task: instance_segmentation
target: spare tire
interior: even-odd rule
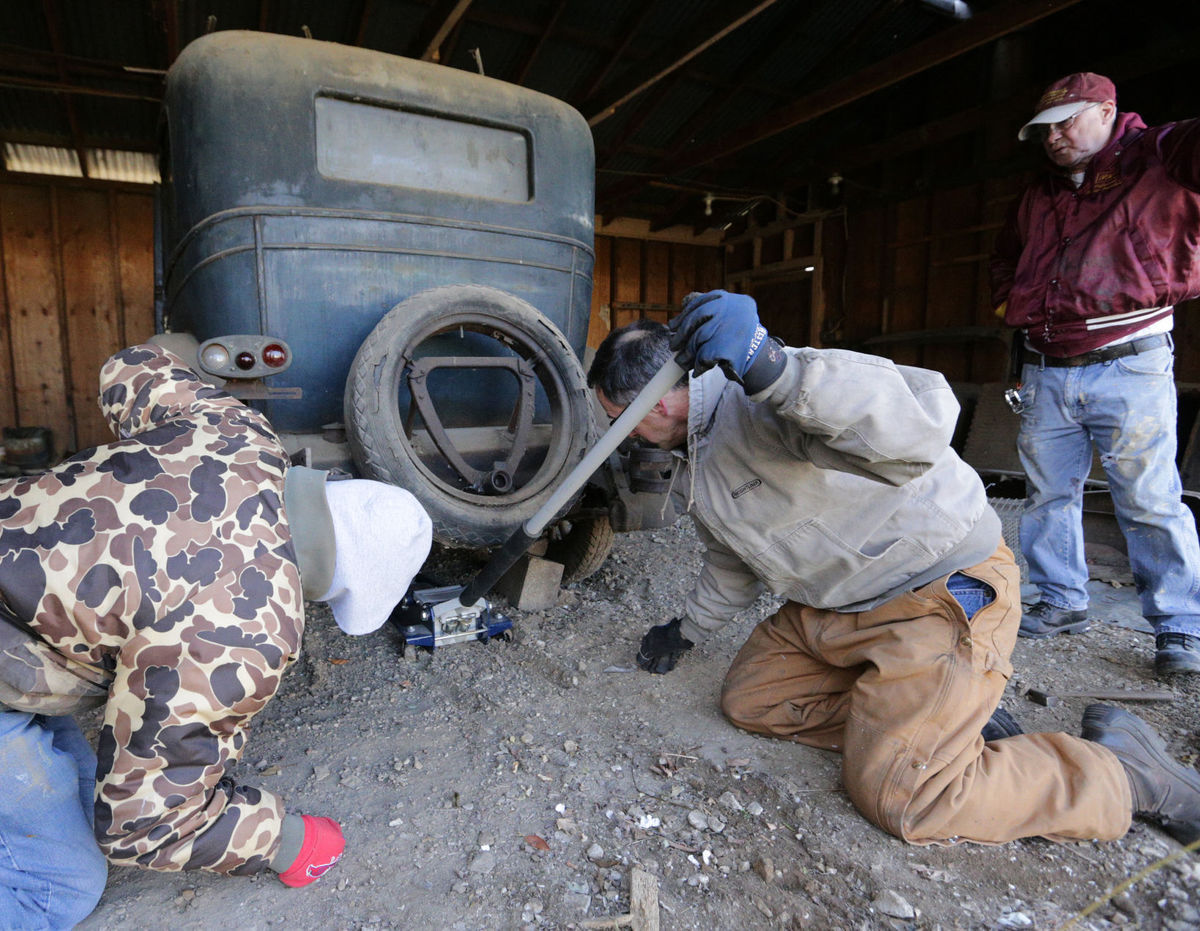
[[[536,511],[583,456],[595,429],[582,365],[559,330],[530,304],[499,289],[473,285],[455,285],[423,291],[397,304],[376,326],[358,351],[349,373],[344,399],[347,436],[356,465],[364,476],[405,487],[423,503],[432,518],[436,540],[453,545],[486,547],[502,543]]]

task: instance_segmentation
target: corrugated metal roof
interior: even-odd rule
[[[88,177],[98,180],[115,181],[144,184],[154,184],[160,180],[156,156],[152,153],[102,149],[84,149]],[[53,146],[45,146],[14,143],[4,143],[3,150],[4,168],[11,172],[77,177],[84,177],[76,150]]]

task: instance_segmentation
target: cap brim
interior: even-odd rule
[[[1092,104],[1088,101],[1077,101],[1072,103],[1048,108],[1040,112],[1022,127],[1018,134],[1018,140],[1023,141],[1028,141],[1035,131],[1036,127],[1059,122],[1068,119]]]

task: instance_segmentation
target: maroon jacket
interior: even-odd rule
[[[1079,190],[1063,175],[1051,171],[1030,185],[1014,205],[996,241],[990,268],[994,306],[1007,301],[1006,324],[1026,329],[1030,344],[1045,355],[1059,357],[1082,354],[1144,327],[1169,314],[1172,304],[1200,295],[1200,119],[1148,128],[1136,113],[1119,114],[1111,142],[1091,160]]]

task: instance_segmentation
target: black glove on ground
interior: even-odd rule
[[[672,670],[684,653],[695,645],[680,633],[681,618],[677,618],[666,624],[652,627],[643,638],[637,658],[638,665],[643,669],[656,674],[663,674]]]

